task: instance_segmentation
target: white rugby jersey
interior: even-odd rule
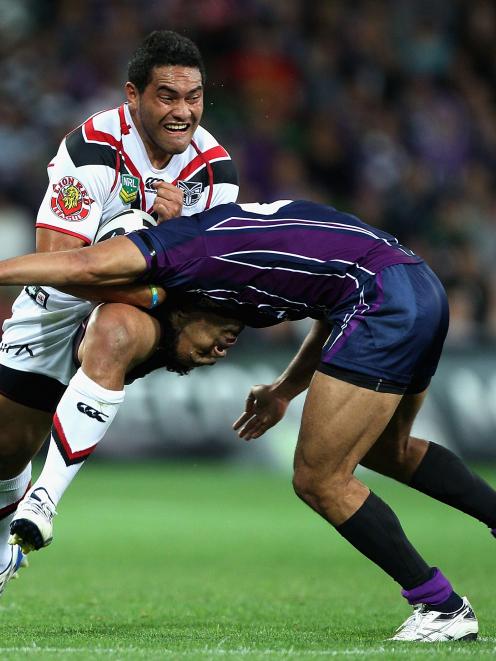
[[[95,114],[64,138],[54,159],[48,166],[49,185],[37,216],[36,227],[51,229],[77,237],[87,244],[92,243],[100,225],[118,213],[132,207],[151,213],[156,192],[152,184],[160,180],[177,185],[184,192],[183,215],[191,215],[217,205],[236,201],[238,190],[236,171],[228,153],[207,130],[199,126],[193,136],[192,142],[183,153],[174,155],[163,169],[154,168],[150,162],[144,145],[132,120],[127,103],[117,108]]]
[[[118,213],[133,207],[150,212],[156,195],[151,183],[161,180],[178,185],[184,192],[183,215],[191,215],[217,205],[235,201],[238,193],[236,172],[228,153],[204,128],[198,127],[188,148],[181,154],[173,155],[166,167],[159,171],[152,166],[126,105],[93,115],[63,140],[56,156],[48,167],[49,185],[37,217],[36,225],[77,237],[87,244],[92,243],[100,225]],[[3,348],[0,354],[0,362],[14,369],[41,373],[67,384],[74,371],[72,359],[72,339],[81,322],[95,305],[50,287],[41,286],[24,287],[14,303],[12,317],[4,322]],[[30,349],[19,354],[18,346]]]

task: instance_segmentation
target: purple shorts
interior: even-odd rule
[[[331,376],[371,389],[383,392],[406,393],[417,393],[425,390],[436,370],[448,328],[449,316],[447,297],[441,282],[425,263],[415,264],[403,264],[387,267],[370,279],[351,297],[344,301],[328,315],[328,319],[333,325],[332,331],[322,350],[321,361],[318,370]]]

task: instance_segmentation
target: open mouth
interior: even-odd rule
[[[216,356],[223,357],[227,354],[227,350],[236,343],[238,337],[232,336],[224,338],[221,342],[217,343],[214,348],[214,355]]]
[[[169,123],[162,125],[163,129],[171,133],[178,134],[184,133],[185,132],[189,129],[190,125],[189,123]]]

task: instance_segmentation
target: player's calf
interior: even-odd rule
[[[0,394],[0,418],[2,422],[0,429],[0,480],[11,480],[20,474],[38,451],[43,443],[49,430],[52,416],[50,413],[20,404]],[[0,384],[4,385],[0,378]]]

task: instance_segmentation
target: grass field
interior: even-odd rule
[[[239,659],[406,659],[483,658],[496,656],[496,629],[494,577],[496,542],[481,524],[389,481],[365,477],[375,491],[393,505],[411,539],[431,564],[439,564],[461,593],[469,596],[480,620],[481,639],[474,643],[415,645],[383,642],[409,613],[398,586],[346,544],[338,535],[293,496],[288,476],[223,466],[167,466],[162,464],[112,467],[95,463],[85,467],[60,507],[54,545],[30,556],[30,567],[22,572],[21,580],[11,582],[0,603],[0,660],[37,659]],[[496,473],[488,473],[488,479],[496,480]]]

